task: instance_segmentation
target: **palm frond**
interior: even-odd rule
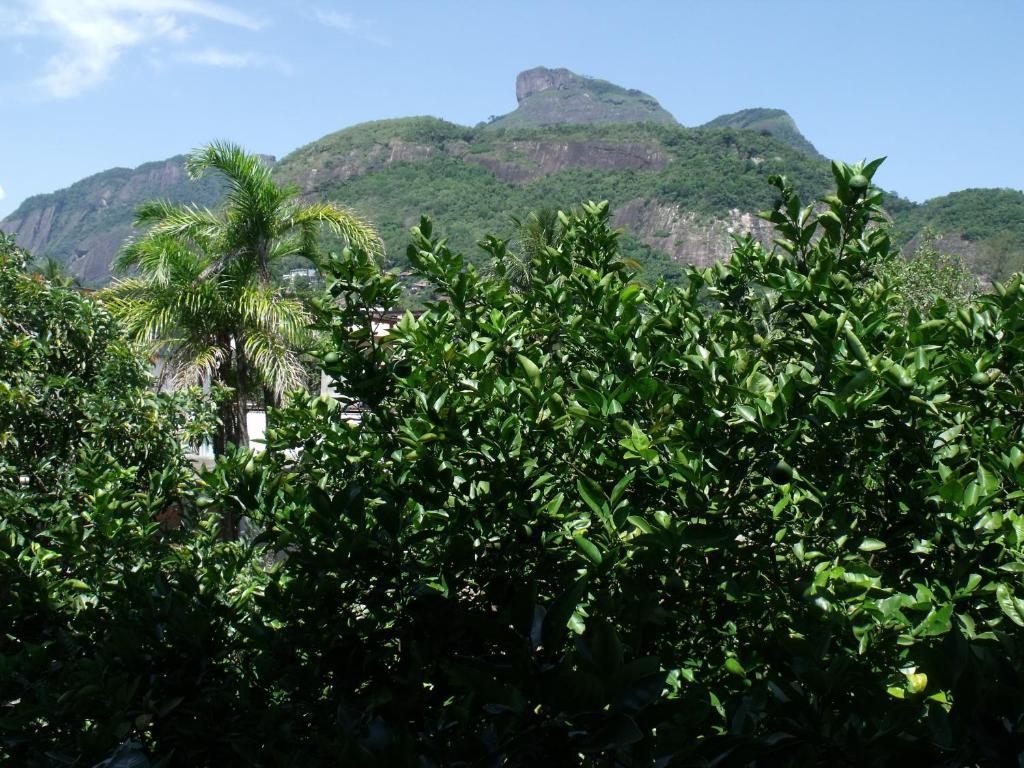
[[[259,285],[247,285],[240,291],[235,302],[242,325],[247,329],[255,329],[267,333],[271,332],[281,336],[293,344],[304,341],[307,329],[311,322],[311,318],[300,301],[283,296],[279,290]]]
[[[280,336],[270,333],[257,332],[246,335],[243,347],[250,364],[261,381],[278,396],[288,391],[302,388],[304,370],[298,357],[288,344]]]
[[[129,241],[121,248],[113,265],[115,271],[123,272],[136,267],[140,273],[158,284],[167,284],[173,276],[184,279],[186,273],[190,273],[194,279],[201,273],[210,259],[206,254],[192,249],[189,245],[174,237],[164,234],[152,233],[142,238]]]
[[[353,211],[335,203],[326,202],[322,203],[302,204],[294,203],[282,210],[281,233],[301,229],[304,241],[320,226],[325,226],[338,235],[346,239],[350,245],[360,248],[377,257],[383,256],[385,252],[384,243],[371,224]]]
[[[289,191],[275,184],[271,176],[270,168],[261,156],[247,152],[239,146],[230,142],[217,141],[205,147],[193,151],[186,160],[186,168],[192,178],[200,178],[210,169],[220,172],[228,186],[226,198],[229,219],[233,219],[236,226],[240,225],[244,228],[260,221],[272,221],[279,206],[289,195]]]
[[[183,340],[174,346],[166,360],[165,365],[170,372],[172,384],[177,388],[185,388],[199,386],[216,378],[216,372],[227,353],[220,345],[198,340]]]
[[[221,216],[207,208],[196,205],[182,205],[158,200],[143,204],[136,209],[135,227],[148,227],[149,234],[169,236],[180,239],[190,239],[204,247],[210,247],[223,233],[225,222]]]

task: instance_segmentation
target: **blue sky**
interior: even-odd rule
[[[745,107],[766,106],[788,109],[805,135],[826,155],[852,160],[885,154],[890,157],[877,180],[917,201],[965,187],[1024,187],[1024,166],[1019,157],[1024,131],[1024,4],[1021,0],[815,0],[744,0],[525,2],[333,2],[323,0],[0,0],[0,217],[29,195],[56,190],[96,171],[168,157],[220,137],[278,157],[326,133],[366,120],[425,113],[468,125],[515,108],[514,82],[517,71],[539,65],[562,67],[647,91],[687,126]]]

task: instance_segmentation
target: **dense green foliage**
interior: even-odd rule
[[[134,482],[147,483],[150,476],[178,460],[176,437],[160,419],[161,408],[171,407],[169,400],[148,392],[152,380],[145,365],[123,337],[109,312],[63,284],[54,284],[26,271],[26,255],[6,236],[0,235],[0,414],[0,482],[4,490],[29,499],[65,499],[78,481],[78,468],[92,474],[122,468]]]
[[[173,550],[157,531],[188,515],[189,471],[181,445],[199,439],[212,424],[212,414],[192,394],[155,395],[146,365],[127,344],[109,313],[94,301],[24,271],[26,256],[4,237],[0,241],[0,626],[0,763],[7,765],[75,764],[79,755],[103,756],[131,730],[135,715],[124,712],[145,677],[145,695],[154,696],[159,670],[160,622],[190,622],[173,590],[162,587],[161,559],[173,564],[189,580],[201,569],[196,550]],[[188,652],[181,646],[162,650],[173,655]]]
[[[925,225],[940,233],[955,232],[962,235],[966,240],[982,240],[1003,233],[1009,233],[1016,238],[1024,238],[1024,191],[1009,189],[967,189],[929,200],[916,208],[903,226],[915,232]]]
[[[228,456],[204,480],[194,519],[172,533],[144,527],[152,508],[136,500],[118,516],[98,497],[80,507],[99,520],[134,520],[135,528],[115,539],[117,572],[89,581],[96,553],[80,536],[59,552],[59,572],[97,595],[76,614],[61,603],[37,630],[55,638],[43,651],[3,656],[16,691],[5,691],[0,743],[19,764],[45,764],[49,753],[89,766],[129,739],[170,765],[573,766],[1016,764],[1024,753],[1024,588],[1022,393],[1024,389],[1024,293],[1019,276],[956,309],[939,300],[923,315],[873,266],[893,256],[870,165],[834,167],[836,190],[820,207],[803,207],[785,178],[775,178],[777,248],[740,240],[729,263],[685,271],[678,285],[643,285],[624,261],[604,202],[561,217],[559,234],[533,261],[525,290],[481,273],[437,237],[427,219],[414,229],[408,261],[442,298],[378,336],[375,323],[400,299],[400,286],[362,249],[348,250],[325,265],[329,285],[317,308],[336,396],[297,396],[272,415],[266,454]],[[6,568],[31,582],[32,534],[19,544],[3,542]],[[245,515],[253,536],[218,543],[210,522]],[[485,248],[500,266],[507,258],[507,244],[489,237]],[[343,418],[344,405],[365,407],[360,423]]]
[[[326,306],[338,353],[327,360],[343,395],[371,406],[358,428],[334,418],[332,401],[313,400],[278,416],[267,477],[290,477],[264,497],[260,518],[269,541],[292,550],[258,600],[275,630],[274,683],[320,692],[315,702],[292,687],[290,701],[310,718],[305,754],[341,755],[350,764],[412,764],[419,753],[435,764],[597,763],[610,757],[626,766],[728,759],[740,764],[913,764],[1006,759],[1021,752],[1021,638],[1019,486],[1022,299],[1019,282],[956,313],[940,302],[927,317],[902,315],[902,298],[867,268],[891,248],[885,229],[865,230],[878,217],[878,191],[861,198],[850,185],[857,169],[837,168],[839,192],[820,216],[799,206],[785,182],[774,218],[784,242],[777,253],[745,241],[727,266],[688,272],[682,288],[639,286],[624,269],[600,205],[569,221],[558,248],[534,263],[534,290],[514,293],[477,275],[421,225],[408,257],[449,297],[418,319],[406,316],[384,346],[366,345],[376,310],[395,290],[365,259],[339,261],[332,290],[346,310]],[[345,726],[335,740],[323,736],[341,707]],[[278,452],[297,444],[305,449],[294,462]]]
[[[963,259],[955,254],[942,253],[936,247],[935,238],[926,231],[920,238],[920,244],[907,259],[894,254],[885,254],[874,266],[874,275],[886,282],[892,292],[900,297],[904,315],[909,315],[912,309],[924,315],[940,300],[945,301],[954,310],[966,304],[979,290],[978,280],[965,265]]]
[[[970,265],[975,273],[985,275],[994,280],[1004,280],[1024,267],[1024,191],[1009,189],[967,189],[929,200],[922,204],[894,214],[902,238],[906,239],[926,231],[952,236],[966,241],[964,249],[970,256]]]

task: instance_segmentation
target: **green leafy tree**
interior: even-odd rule
[[[264,160],[230,143],[215,143],[192,154],[187,161],[188,172],[197,179],[212,169],[222,175],[228,191],[221,211],[154,201],[138,209],[136,225],[149,228],[144,236],[124,248],[115,265],[119,270],[138,269],[138,275],[116,283],[110,293],[111,305],[133,335],[160,357],[177,383],[194,384],[205,380],[230,388],[231,396],[223,399],[215,451],[222,454],[227,445],[247,446],[247,404],[266,388],[275,403],[284,391],[301,385],[303,374],[297,352],[306,342],[307,319],[299,302],[290,299],[272,284],[271,264],[282,259],[300,257],[319,264],[321,232],[325,228],[378,255],[382,244],[371,227],[345,208],[329,203],[301,203],[296,188],[276,185]]]
[[[177,693],[156,693],[189,673],[172,661],[191,646],[195,658],[216,653],[222,637],[203,636],[204,619],[196,623],[196,591],[167,588],[200,572],[201,546],[181,547],[181,532],[197,514],[192,499],[193,474],[182,445],[201,438],[214,416],[195,393],[156,394],[146,361],[136,353],[109,312],[94,299],[26,271],[27,255],[0,233],[0,622],[5,629],[0,635],[0,764],[21,766],[92,765],[113,750],[148,706],[130,697],[144,675],[148,692],[166,705]],[[203,568],[216,568],[212,554]],[[212,536],[197,536],[215,548]]]
[[[153,758],[193,765],[249,764],[378,766],[1014,765],[1024,752],[1024,547],[1021,394],[1024,389],[1024,292],[1019,276],[955,308],[942,300],[923,313],[872,270],[895,252],[872,180],[878,162],[833,166],[834,193],[805,206],[785,177],[773,177],[775,245],[740,239],[729,262],[685,270],[679,285],[641,283],[622,254],[604,202],[561,216],[561,240],[531,264],[529,291],[481,274],[422,220],[407,255],[436,297],[421,316],[405,315],[381,338],[376,323],[401,296],[395,277],[381,273],[373,254],[356,247],[325,263],[327,289],[315,310],[326,335],[322,363],[335,382],[335,395],[294,394],[270,415],[267,453],[230,455],[203,477],[195,528],[186,526],[165,550],[131,545],[136,555],[98,578],[101,611],[63,617],[68,638],[80,638],[69,671],[8,695],[0,729],[19,724],[8,748],[96,761],[129,740]],[[213,522],[245,514],[260,532],[246,541],[220,541]],[[77,564],[80,540],[55,550]],[[35,680],[27,663],[2,680]],[[365,409],[358,424],[348,419],[349,402]],[[495,259],[506,244],[487,240]]]
[[[886,254],[873,271],[875,276],[888,282],[892,290],[902,298],[903,310],[906,315],[913,309],[925,315],[937,301],[944,301],[955,309],[966,304],[979,291],[979,281],[967,267],[959,256],[940,252],[936,247],[936,236],[927,229],[920,237],[919,244],[910,257],[905,259],[898,254]]]
[[[27,256],[8,235],[0,235],[0,453],[0,478],[5,489],[57,498],[65,494],[65,482],[72,481],[78,467],[96,462],[132,468],[138,483],[145,483],[147,475],[174,462],[178,434],[158,425],[161,407],[171,407],[172,400],[150,392],[152,378],[107,308],[59,282],[54,283],[27,271]]]
[[[267,689],[283,692],[303,713],[304,730],[288,717],[272,729],[279,757],[364,764],[648,765],[667,764],[877,765],[994,763],[1017,760],[1024,746],[1021,571],[1019,401],[1024,382],[1024,299],[1019,278],[954,310],[946,301],[903,315],[905,297],[871,272],[893,249],[872,176],[880,162],[833,166],[836,193],[805,207],[785,178],[776,177],[775,248],[742,239],[729,262],[687,271],[680,287],[640,285],[621,256],[605,203],[563,217],[562,241],[532,265],[528,292],[485,278],[435,236],[427,220],[414,231],[408,258],[444,297],[419,318],[406,315],[385,340],[371,340],[375,314],[397,290],[367,254],[354,250],[330,266],[330,298],[320,305],[334,342],[323,362],[345,400],[368,407],[358,426],[345,421],[334,397],[300,399],[273,419],[258,506],[244,509],[261,523],[269,552],[289,549],[255,602],[259,623],[275,627],[250,648]],[[227,477],[218,504],[237,505]],[[324,738],[339,713],[345,726]]]

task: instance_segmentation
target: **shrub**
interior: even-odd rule
[[[15,765],[94,764],[134,730],[144,733],[157,712],[169,717],[169,706],[217,656],[202,630],[217,622],[217,589],[197,597],[196,588],[218,574],[210,551],[218,545],[207,529],[189,536],[193,482],[180,445],[209,422],[209,415],[194,398],[155,395],[146,363],[134,353],[102,306],[72,290],[25,272],[26,256],[6,235],[0,239],[0,626],[0,763]]]
[[[484,278],[420,223],[407,256],[444,297],[419,318],[406,314],[382,341],[372,325],[397,297],[395,284],[358,251],[334,262],[322,323],[334,338],[324,361],[341,395],[300,400],[273,418],[261,492],[246,512],[258,519],[268,551],[284,552],[255,600],[244,663],[276,703],[256,741],[239,740],[271,762],[415,765],[921,764],[1015,760],[1022,749],[1021,463],[1022,301],[1020,278],[955,310],[940,300],[923,316],[870,270],[892,251],[875,188],[863,188],[877,166],[833,166],[837,188],[820,212],[802,206],[785,179],[775,177],[778,249],[742,239],[728,264],[687,271],[680,287],[640,285],[620,258],[605,203],[562,218],[566,236],[533,263],[531,289],[514,293],[499,280]],[[368,406],[359,425],[339,417],[344,401]],[[487,240],[501,271],[505,244]]]
[[[533,260],[529,285],[514,291],[502,280],[506,243],[484,241],[498,267],[486,278],[435,236],[428,220],[414,230],[409,259],[440,296],[418,319],[407,313],[383,338],[374,329],[400,290],[362,251],[350,251],[328,264],[328,292],[319,303],[324,365],[335,381],[337,396],[298,396],[271,416],[264,456],[230,455],[203,479],[201,516],[171,541],[137,534],[135,555],[107,573],[99,608],[61,617],[72,642],[73,675],[48,671],[20,702],[5,687],[3,728],[16,719],[19,753],[103,756],[129,738],[173,764],[460,766],[477,765],[860,765],[1013,764],[1023,751],[1021,641],[1024,624],[1021,411],[1024,294],[1019,277],[957,307],[940,300],[923,313],[872,271],[893,254],[868,166],[836,165],[836,192],[819,207],[802,207],[786,179],[775,177],[777,248],[740,239],[729,263],[684,271],[679,286],[637,283],[601,203],[562,217],[562,237]],[[255,536],[237,543],[217,541],[212,521],[246,515]],[[365,408],[359,423],[346,419],[345,405]],[[110,516],[97,498],[83,509]]]

